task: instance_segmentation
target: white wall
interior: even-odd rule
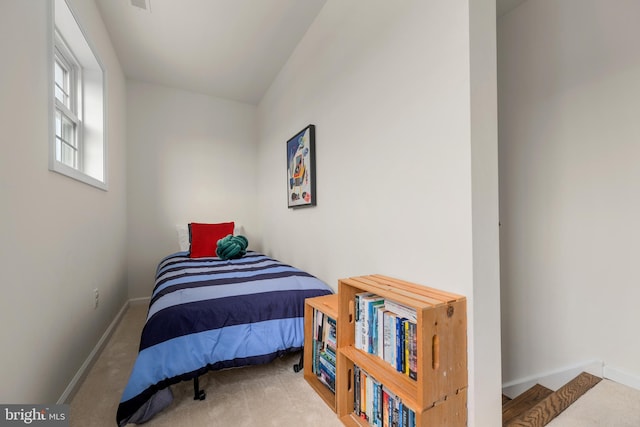
[[[234,221],[242,225],[251,249],[260,249],[260,234],[257,208],[256,107],[250,105],[157,85],[128,80],[127,84],[128,122],[127,138],[128,196],[128,221],[129,297],[149,297],[153,288],[155,270],[159,261],[165,256],[179,250],[175,225],[193,222],[219,222]]]
[[[463,294],[469,298],[469,368],[470,374],[469,425],[500,425],[500,375],[499,314],[475,311],[474,295],[484,293],[489,308],[499,312],[499,293],[497,232],[497,148],[495,78],[495,3],[487,0],[480,9],[469,9],[468,2],[434,1],[328,1],[259,106],[259,188],[264,250],[269,254],[313,273],[335,288],[340,277],[381,273]],[[309,123],[316,124],[317,207],[294,210],[287,209],[285,141]],[[474,239],[487,250],[474,261]],[[472,180],[483,175],[482,160],[487,160],[484,178],[472,186]],[[482,39],[470,46],[471,31]],[[481,226],[488,227],[482,232],[472,229]],[[490,88],[486,91],[481,87],[483,80]]]
[[[542,374],[590,360],[601,360],[607,365],[640,379],[640,344],[634,333],[640,323],[640,276],[637,266],[640,253],[640,168],[637,163],[640,156],[640,97],[639,2],[619,0],[604,2],[596,0],[537,0],[527,2],[499,20],[499,102],[502,287],[503,379],[508,382]]]
[[[501,394],[494,391],[501,389],[500,324],[500,273],[498,220],[499,216],[497,114],[496,4],[494,0],[469,0],[470,57],[471,129],[472,235],[473,247],[473,297],[470,311],[469,334],[473,355],[470,382],[475,393],[469,404],[471,413],[475,413],[474,426],[496,426],[501,424]]]
[[[0,403],[54,403],[62,396],[65,389],[126,300],[126,240],[125,107],[125,84],[122,72],[96,7],[92,1],[70,1],[72,6],[107,69],[107,124],[109,191],[105,192],[48,170],[49,118],[49,65],[48,1],[3,0],[0,4],[0,49],[3,53],[0,75],[0,125],[2,129],[0,165],[0,264],[2,291],[0,302],[0,340],[2,347],[0,354]],[[96,286],[100,292],[100,306],[94,310],[93,290]]]

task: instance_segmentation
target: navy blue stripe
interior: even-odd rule
[[[254,262],[253,258],[270,259],[263,254],[256,252],[249,252],[241,258],[232,260],[224,260],[216,257],[200,258],[189,258],[188,253],[180,252],[166,257],[160,262],[156,271],[156,272],[169,266],[178,263],[184,263],[201,264],[205,263],[213,267],[217,264],[241,263],[247,261]]]
[[[209,371],[213,371],[236,367],[265,364],[270,362],[287,353],[300,351],[303,347],[298,347],[279,351],[268,354],[222,361],[210,364],[195,371],[187,373],[171,378],[163,380],[151,386],[147,389],[133,398],[119,404],[116,419],[118,425],[122,426],[126,425],[129,418],[157,392],[171,385],[176,384],[182,381],[187,381],[200,376]]]
[[[283,272],[261,274],[251,277],[243,277],[235,278],[231,277],[227,278],[209,280],[197,282],[189,282],[170,286],[157,293],[151,300],[150,306],[161,297],[169,293],[185,289],[210,286],[225,285],[241,283],[253,282],[262,280],[282,278],[295,276],[300,277],[314,277],[309,274],[301,271],[295,272],[287,271]]]
[[[216,268],[219,266],[235,265],[250,264],[262,261],[272,261],[276,262],[278,261],[271,260],[263,256],[253,255],[254,256],[245,257],[238,259],[228,260],[224,260],[217,258],[202,259],[202,258],[193,259],[189,258],[180,258],[167,262],[157,269],[156,273],[163,273],[172,269],[188,268],[193,267]]]
[[[142,333],[139,351],[160,343],[177,337],[224,327],[249,323],[254,323],[268,320],[299,317],[304,317],[304,299],[331,293],[323,289],[310,289],[312,290],[282,291],[244,295],[200,301],[169,307],[160,311],[147,320]]]
[[[186,273],[182,276],[186,275],[211,274],[217,266],[209,264],[205,265],[200,264],[200,265],[187,266],[183,265],[177,265],[170,268],[164,267],[160,276],[163,276],[169,273],[191,268],[196,268],[203,269],[203,271],[195,273]],[[241,263],[243,264],[231,263],[221,264],[225,267],[230,266],[234,266],[237,268],[227,268],[223,271],[230,271],[245,270],[245,268],[243,267],[266,262],[271,260],[261,258]],[[279,263],[276,264],[272,262],[269,267],[276,265],[279,266],[285,266]],[[165,281],[171,278],[166,278],[159,282],[156,286]],[[178,276],[172,276],[173,277],[181,277],[179,274]]]
[[[286,266],[270,264],[269,265],[265,265],[253,267],[242,267],[226,269],[217,271],[204,267],[201,271],[193,272],[186,272],[161,279],[154,288],[154,292],[160,286],[168,281],[179,278],[190,277],[196,277],[222,273],[226,274],[236,272],[243,272],[262,271],[272,269],[276,267],[287,268]],[[183,267],[185,266],[174,269],[173,271],[179,271],[190,267]],[[245,281],[249,281],[252,279],[245,277]],[[255,263],[265,262],[264,260],[260,260]],[[167,272],[165,271],[163,275]]]

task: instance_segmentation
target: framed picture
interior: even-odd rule
[[[316,205],[315,164],[315,125],[309,125],[287,141],[287,184],[288,206],[290,208],[304,207]]]

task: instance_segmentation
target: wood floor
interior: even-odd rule
[[[583,372],[555,392],[541,385],[537,384],[512,400],[503,394],[503,427],[542,427],[546,425],[573,403],[586,392],[602,380],[599,377]]]

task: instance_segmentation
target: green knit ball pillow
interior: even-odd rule
[[[241,235],[235,236],[230,234],[225,237],[217,241],[217,246],[216,255],[220,258],[224,260],[240,258],[245,255],[248,244],[247,238]]]

